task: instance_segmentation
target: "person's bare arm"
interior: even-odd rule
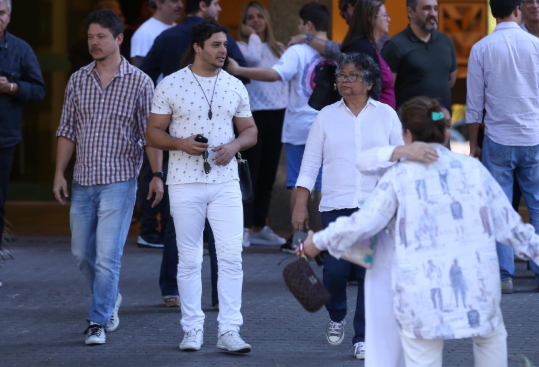
[[[450,72],[449,79],[449,87],[452,88],[453,88],[456,82],[457,76],[457,70],[456,70],[451,73]]]
[[[478,159],[481,160],[482,154],[482,150],[479,146],[478,141],[478,137],[479,133],[480,123],[469,123],[468,125],[468,129],[470,141],[470,156]]]
[[[194,140],[196,136],[194,135],[188,138],[182,139],[173,137],[165,131],[170,123],[171,115],[157,114],[152,113],[148,119],[146,137],[147,144],[151,147],[167,151],[178,150],[184,151],[190,155],[198,156],[207,150],[209,145],[206,143],[199,143]]]
[[[439,156],[435,148],[428,144],[423,142],[413,142],[412,144],[406,145],[396,147],[390,159],[391,162],[395,162],[401,159],[401,158],[405,158],[410,160],[429,164],[433,162],[438,160]]]
[[[229,58],[227,70],[230,74],[237,76],[251,79],[255,80],[268,82],[281,81],[281,77],[278,72],[271,68],[242,67],[233,59]]]
[[[308,200],[310,193],[309,189],[299,186],[297,188],[297,196],[293,214],[292,219],[293,229],[302,231],[308,229],[309,229],[309,215],[307,205],[308,207]]]
[[[310,41],[308,45],[322,55],[325,56],[326,52],[326,44],[327,40],[325,40],[315,37]],[[300,35],[293,36],[288,44],[288,48],[289,47],[293,45],[306,43],[305,42],[306,38],[306,34],[298,34]]]
[[[392,73],[393,75],[394,86],[396,83],[397,77],[397,73]]]
[[[65,171],[73,154],[75,150],[75,142],[65,137],[59,136],[57,142],[57,146],[56,165],[54,181],[53,186],[53,192],[57,201],[64,205],[66,204],[66,200],[69,196],[67,186],[67,182],[64,176]]]
[[[150,183],[148,193],[147,200],[151,199],[155,192],[155,198],[151,206],[153,208],[162,200],[164,193],[164,183],[162,178],[157,177],[153,177]],[[149,146],[145,148],[151,168],[152,168],[152,172],[162,172],[163,168],[163,151]]]
[[[236,153],[247,149],[253,146],[257,143],[257,139],[258,131],[253,116],[249,117],[234,117],[233,121],[238,132],[238,137],[230,143],[223,144],[211,150],[215,152],[218,152],[213,159],[216,166],[224,166],[228,165],[235,155]]]
[[[136,57],[131,58],[131,64],[137,67],[138,69],[141,66],[144,60],[144,57],[138,56],[134,56]]]

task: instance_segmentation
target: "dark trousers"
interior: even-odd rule
[[[161,290],[162,296],[179,296],[177,280],[177,269],[179,256],[178,253],[175,228],[172,217],[169,214],[166,228],[162,262],[161,266],[159,283]],[[208,242],[208,246],[211,268],[212,305],[215,306],[218,302],[217,282],[218,278],[218,268],[214,236],[208,221],[206,220],[204,235],[204,239]]]
[[[159,226],[157,216],[160,212],[161,218],[161,232],[162,234],[166,233],[166,227],[170,213],[168,197],[168,190],[165,189],[164,196],[161,202],[154,208],[151,207],[153,200],[147,200],[147,197],[150,183],[153,179],[152,175],[153,173],[146,153],[145,152],[143,162],[139,176],[139,182],[137,196],[137,201],[140,213],[141,233],[140,231],[141,236],[147,235],[155,232]],[[164,172],[168,164],[164,163],[163,166]]]
[[[7,198],[9,180],[16,146],[0,148],[0,244],[2,239],[2,235],[4,231],[5,217],[5,206]]]
[[[258,129],[258,140],[255,146],[241,153],[243,158],[247,159],[249,166],[253,187],[254,197],[253,201],[244,205],[244,226],[247,228],[253,226],[262,227],[266,225],[266,219],[268,216],[273,187],[276,177],[280,156],[282,146],[281,139],[285,109],[280,110],[273,110],[257,111],[253,112],[253,116]]]
[[[358,282],[358,290],[355,313],[353,322],[355,334],[353,338],[353,343],[361,342],[365,342],[365,317],[364,294],[364,287],[365,269],[342,259],[337,259],[330,255],[325,257],[323,273],[323,283],[326,288],[331,294],[331,300],[325,305],[331,320],[335,322],[341,322],[345,319],[347,312],[347,289],[348,277],[351,270],[355,270],[356,278]],[[322,212],[321,217],[323,228],[326,228],[339,217],[344,216],[349,216],[358,209],[342,209],[328,212]]]

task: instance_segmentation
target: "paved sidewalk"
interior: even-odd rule
[[[209,288],[209,263],[206,256],[203,271],[203,307],[206,313],[205,344],[200,352],[186,353],[177,350],[182,337],[179,309],[164,308],[157,283],[162,251],[136,248],[133,237],[128,240],[123,258],[120,284],[123,302],[120,312],[121,325],[116,332],[107,334],[107,345],[88,348],[83,344],[86,312],[90,301],[90,291],[70,252],[69,238],[21,238],[11,246],[16,259],[1,265],[0,278],[5,284],[0,290],[0,366],[196,366],[247,366],[289,367],[364,366],[352,357],[352,315],[348,316],[346,341],[338,347],[328,346],[324,334],[328,316],[324,309],[313,315],[305,312],[287,290],[282,279],[282,270],[286,263],[277,265],[280,260],[292,256],[279,253],[276,247],[250,247],[244,254],[244,296],[243,305],[244,325],[241,335],[254,346],[252,354],[237,356],[216,350],[217,312],[211,308]],[[513,356],[524,353],[539,367],[539,295],[531,272],[524,270],[525,263],[518,263],[518,276],[515,280],[516,294],[503,297],[502,306],[509,335],[510,366],[519,366]],[[444,366],[473,366],[472,346],[470,341],[446,342]],[[354,304],[356,288],[350,288],[350,304]]]

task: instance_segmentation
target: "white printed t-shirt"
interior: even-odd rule
[[[202,134],[209,140],[209,156],[208,160],[213,170],[208,174],[204,173],[202,156],[193,156],[183,151],[170,151],[169,158],[167,185],[174,185],[190,183],[222,183],[238,179],[237,162],[235,158],[226,166],[216,166],[213,162],[213,158],[218,153],[211,150],[215,147],[232,142],[235,138],[232,121],[234,117],[246,118],[252,116],[250,109],[248,93],[244,85],[240,81],[223,70],[216,77],[203,77],[197,75],[196,80],[188,66],[187,67],[166,77],[157,87],[154,94],[152,114],[172,114],[169,130],[171,136],[182,139],[187,138],[193,135]],[[209,105],[198,83],[197,78],[209,101],[215,85],[215,92],[213,100],[212,119],[208,118]]]
[[[283,81],[290,82],[290,93],[289,102],[286,110],[282,135],[282,142],[294,145],[305,145],[311,126],[319,112],[308,105],[309,98],[312,94],[321,66],[325,63],[334,63],[326,60],[323,56],[307,45],[301,44],[288,48],[277,63],[272,68],[279,73]]]
[[[168,25],[152,17],[142,24],[133,35],[131,42],[131,58],[138,57],[146,57],[152,46],[155,40],[163,31],[169,29],[177,24]]]

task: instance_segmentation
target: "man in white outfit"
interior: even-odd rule
[[[194,55],[194,63],[166,77],[157,87],[150,117],[148,123],[147,137],[151,146],[170,151],[167,183],[169,187],[170,211],[176,228],[179,259],[177,278],[181,302],[182,319],[181,323],[185,334],[179,350],[199,350],[203,343],[204,314],[201,308],[201,268],[203,252],[203,230],[207,216],[213,230],[219,267],[218,289],[219,299],[219,327],[217,348],[234,352],[250,352],[251,346],[242,340],[238,332],[243,321],[240,311],[243,275],[241,258],[243,234],[243,219],[242,196],[239,185],[238,164],[235,158],[236,153],[256,145],[257,129],[251,114],[247,90],[239,80],[222,70],[227,54],[227,29],[211,20],[192,27],[190,57]],[[206,144],[196,138],[199,133],[209,140]],[[236,139],[233,130],[234,124],[239,134]]]
[[[172,27],[177,23],[174,22],[180,18],[183,7],[182,0],[149,0],[150,6],[155,11],[154,16],[149,19],[141,25],[133,35],[131,42],[131,63],[139,68],[144,58],[150,50],[155,40],[163,31]]]

